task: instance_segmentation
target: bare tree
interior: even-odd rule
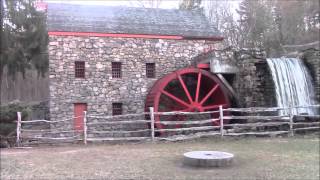
[[[202,2],[202,1],[203,0],[182,0],[182,1],[179,6],[179,9],[192,10],[197,10],[202,8],[200,7]]]
[[[232,6],[231,1],[225,0],[206,0],[202,2],[202,4],[203,8],[206,15],[212,23],[222,34],[225,39],[224,38],[223,44],[226,46],[231,46],[238,47],[241,45],[239,44],[241,37],[240,39],[241,34],[238,32],[240,31],[233,12],[231,6]]]
[[[145,8],[159,8],[162,2],[162,0],[131,0],[130,3],[136,6],[142,7]]]

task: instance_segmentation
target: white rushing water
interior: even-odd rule
[[[271,58],[266,60],[271,71],[273,80],[275,85],[277,103],[278,107],[285,107],[306,106],[310,105],[315,104],[314,99],[315,96],[311,80],[311,76],[301,60],[296,58]],[[292,113],[293,115],[304,114],[313,115],[317,114],[317,108],[293,108]],[[282,115],[287,115],[289,112],[285,110],[279,113]]]

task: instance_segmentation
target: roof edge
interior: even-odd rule
[[[217,36],[212,37],[208,37],[200,36],[202,37],[193,36],[189,36],[187,37],[179,35],[167,35],[147,34],[134,34],[114,33],[109,33],[89,32],[81,32],[61,31],[48,31],[48,35],[61,36],[81,36],[100,37],[109,37],[128,38],[139,38],[158,39],[163,39],[186,40],[204,40],[217,41],[221,41],[225,38],[221,37],[215,37]]]

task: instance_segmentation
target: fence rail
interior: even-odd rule
[[[169,112],[155,112],[151,106],[149,112],[134,114],[129,114],[114,116],[106,116],[103,114],[91,114],[84,111],[83,116],[73,117],[55,121],[45,120],[37,120],[21,121],[21,112],[17,112],[17,133],[16,142],[19,147],[22,140],[26,139],[41,140],[54,140],[59,142],[64,140],[83,141],[83,143],[101,141],[112,141],[116,140],[120,141],[143,140],[149,140],[153,141],[160,140],[179,140],[213,136],[231,136],[254,135],[259,136],[285,134],[292,136],[299,131],[312,131],[319,130],[320,120],[319,122],[320,115],[301,115],[295,116],[301,118],[312,118],[312,121],[308,121],[294,120],[294,115],[291,113],[293,108],[318,108],[320,105],[312,105],[308,106],[284,107],[262,107],[240,108],[231,108],[223,109],[221,105],[218,110],[203,112],[183,112],[179,111]],[[183,121],[175,119],[164,119],[160,120],[159,117],[177,117],[175,116],[185,117],[194,115],[203,116],[203,115],[210,116],[210,118],[186,120]],[[258,132],[248,131],[248,128],[258,128],[279,127],[286,126],[286,130],[281,129],[274,131],[270,131]],[[28,129],[26,125],[33,126],[38,123],[46,124],[50,127],[46,129]],[[125,127],[135,125],[143,127],[139,129],[110,129],[111,126],[118,126]],[[277,113],[284,109],[288,110],[289,114],[280,116],[263,114],[266,113]],[[79,117],[83,119],[83,124],[79,126],[72,126],[74,119]],[[248,122],[242,123],[236,123],[228,124],[224,122],[231,120],[245,120]],[[141,133],[145,136],[133,136],[134,133],[138,134]],[[156,136],[157,133],[164,134],[168,136]],[[94,127],[107,127],[107,129],[98,129]],[[180,135],[184,132],[192,132],[186,135]],[[234,115],[233,113],[243,113],[240,115]],[[159,125],[163,126],[159,130]],[[215,126],[211,125],[216,122]]]

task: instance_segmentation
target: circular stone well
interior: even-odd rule
[[[184,159],[183,163],[186,165],[200,167],[222,167],[227,166],[231,164],[234,157],[234,155],[230,153],[218,151],[192,151],[190,152],[184,153]]]

